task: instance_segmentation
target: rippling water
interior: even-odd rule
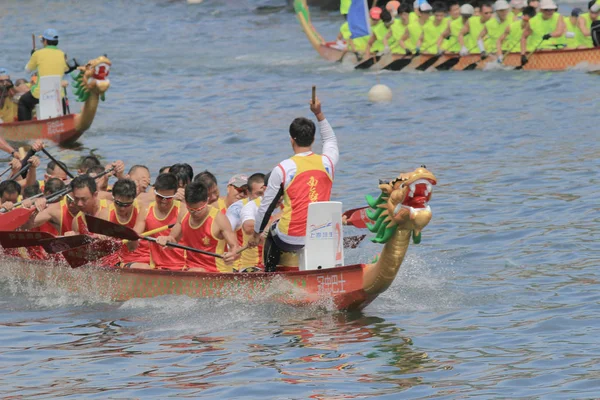
[[[159,167],[180,161],[215,171],[221,183],[237,172],[264,171],[290,154],[286,128],[294,117],[309,114],[310,85],[316,84],[324,109],[338,136],[342,155],[332,195],[350,208],[362,205],[364,194],[375,194],[377,181],[425,164],[439,177],[432,201],[434,219],[424,232],[422,245],[412,247],[393,286],[362,313],[339,313],[321,308],[296,308],[222,300],[194,300],[184,297],[165,297],[116,303],[90,292],[75,294],[55,281],[40,285],[14,278],[11,263],[0,260],[0,391],[4,397],[45,398],[59,397],[140,398],[178,396],[216,398],[346,398],[379,396],[383,398],[597,398],[600,387],[599,304],[597,268],[600,264],[599,232],[600,154],[596,121],[598,77],[581,70],[558,73],[475,72],[467,73],[364,73],[320,60],[303,35],[292,13],[273,0],[239,2],[207,0],[198,6],[179,1],[112,1],[100,2],[4,0],[0,22],[4,64],[16,78],[28,58],[31,34],[53,25],[61,34],[60,46],[81,62],[106,52],[113,62],[111,87],[93,125],[76,149],[51,149],[70,164],[91,150],[105,159],[147,164],[156,176]],[[379,80],[395,92],[392,104],[368,104],[366,92]],[[333,37],[340,19],[337,15],[313,12],[314,23],[325,37]],[[379,249],[372,242],[347,253],[347,262],[368,261]]]

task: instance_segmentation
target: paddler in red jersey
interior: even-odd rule
[[[138,234],[171,225],[175,225],[179,219],[180,215],[183,216],[187,211],[186,206],[176,199],[178,188],[178,178],[174,175],[170,173],[162,173],[157,177],[153,187],[154,200],[149,204],[144,218],[139,218],[134,228]],[[184,264],[184,255],[182,250],[176,249],[166,249],[157,244],[146,241],[138,241],[138,247],[132,256],[136,262],[130,265],[131,268],[158,269],[181,269]],[[149,236],[157,238],[161,236],[169,236],[172,229],[167,229]]]
[[[137,190],[137,186],[135,182],[129,179],[120,179],[114,185],[112,190],[113,202],[106,208],[102,208],[96,217],[133,229],[141,215],[146,215],[144,207],[139,206],[136,200]],[[134,253],[137,247],[137,242],[128,242],[127,244],[123,244],[119,250],[109,259],[104,260],[107,265],[121,267],[130,267],[132,263],[136,262],[138,255]]]
[[[223,259],[202,254],[184,251],[184,264],[179,266],[179,270],[187,270],[209,272],[232,272],[232,263],[239,257],[236,253],[239,248],[236,237],[232,230],[227,217],[216,208],[208,205],[208,190],[202,182],[195,182],[187,185],[185,189],[185,201],[188,212],[182,217],[174,227],[170,235],[157,238],[158,244],[165,245],[167,241],[172,242],[179,242],[183,245],[206,251],[223,255]],[[225,252],[225,246],[229,246],[230,252]],[[172,251],[172,249],[164,249],[164,251]]]
[[[313,202],[329,201],[334,177],[334,170],[339,158],[338,144],[334,132],[321,110],[321,104],[317,98],[310,102],[310,108],[318,120],[323,146],[323,155],[312,153],[312,146],[315,136],[315,124],[307,118],[296,118],[289,127],[291,145],[295,155],[283,161],[272,170],[265,193],[256,217],[254,237],[248,242],[251,247],[259,244],[262,232],[266,229],[271,215],[275,209],[279,200],[283,195],[283,211],[280,220],[271,226],[264,245],[263,255],[266,272],[274,272],[280,260],[281,252],[295,252],[304,248],[307,221],[308,205]]]

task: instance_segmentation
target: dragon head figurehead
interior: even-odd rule
[[[376,233],[376,237],[372,240],[377,243],[386,243],[397,230],[413,231],[413,241],[419,244],[421,231],[431,220],[431,210],[428,204],[432,194],[432,186],[437,183],[436,178],[424,165],[411,172],[403,173],[390,182],[380,182],[379,188],[382,192],[377,199],[367,195],[367,201],[371,209],[367,211],[367,216],[375,223],[368,225],[369,230]]]
[[[110,82],[108,77],[112,63],[105,55],[89,61],[85,66],[80,66],[77,68],[78,72],[78,76],[73,76],[74,81],[73,85],[75,89],[75,94],[79,101],[86,101],[92,93],[100,95],[102,100],[104,100],[104,94],[110,86]]]

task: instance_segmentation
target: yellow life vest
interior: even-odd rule
[[[593,21],[589,13],[585,13],[580,15],[580,17],[584,19],[586,27],[589,29],[591,28],[591,25]],[[583,32],[582,35],[584,39],[582,44],[586,46],[588,48],[592,48],[594,47],[592,37],[590,36],[583,36]]]
[[[433,19],[429,19],[423,26],[423,41],[421,46],[421,50],[426,53],[432,54],[436,54],[438,49],[437,42],[441,35],[446,29],[447,25],[443,20],[440,24],[436,26]]]
[[[399,40],[402,38],[406,31],[408,26],[403,24],[400,19],[395,19],[393,23],[390,28],[392,35],[388,42],[390,43],[390,48],[393,54],[405,54],[405,50],[399,45]]]
[[[571,32],[575,34],[575,38],[568,38],[565,36],[567,47],[571,49],[578,48],[579,46],[586,45],[585,37],[579,28],[577,23],[573,24],[569,16],[564,16],[563,19],[566,26],[566,32]]]
[[[484,42],[486,51],[491,53],[495,53],[497,49],[497,41],[502,35],[505,31],[507,27],[511,22],[508,15],[504,22],[500,22],[498,18],[492,18],[485,23],[485,26],[487,30],[487,35]]]
[[[557,45],[564,44],[566,45],[566,38],[563,36],[542,41],[543,36],[551,33],[555,31],[557,27],[559,18],[563,18],[558,12],[554,12],[551,19],[544,20],[541,13],[532,18],[529,22],[532,32],[530,36],[534,46],[538,49],[557,49]]]
[[[442,49],[447,50],[445,51],[456,53],[460,51],[460,45],[458,41],[458,37],[460,32],[463,27],[463,21],[462,17],[459,17],[450,21],[450,35],[442,44]],[[465,42],[468,38],[468,34],[465,38]]]
[[[472,46],[466,48],[470,49],[470,53],[475,54],[479,53],[480,51],[477,45],[477,41],[481,32],[483,31],[484,25],[481,21],[481,17],[471,17],[469,20],[469,34],[471,37],[472,42]]]

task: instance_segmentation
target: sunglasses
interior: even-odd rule
[[[239,187],[233,186],[235,185],[229,185],[232,186],[238,193],[243,194],[245,194],[247,192],[247,188],[245,186]]]
[[[176,195],[167,196],[163,195],[162,195],[156,191],[156,188],[154,191],[155,196],[159,197],[161,199],[168,200],[172,199],[176,197]]]
[[[189,212],[193,213],[198,212],[202,210],[208,206],[208,203],[207,203],[202,206],[197,208],[193,208],[189,207],[187,208]]]
[[[131,206],[134,202],[133,201],[129,202],[122,202],[113,198],[113,202],[115,205],[115,206],[124,208],[127,207]]]

